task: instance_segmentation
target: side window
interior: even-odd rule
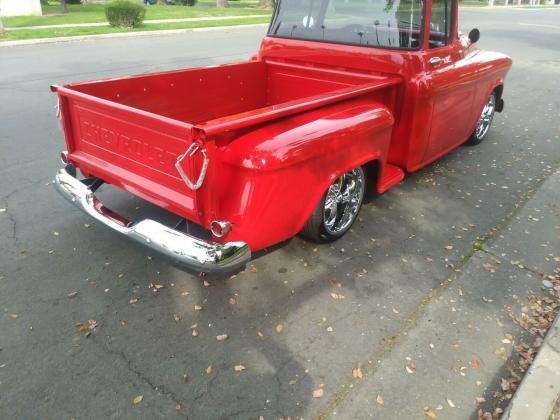
[[[451,34],[452,24],[451,26],[453,6],[452,0],[433,0],[432,7],[432,11],[430,25],[430,33],[429,44],[430,48],[438,48],[451,44]]]

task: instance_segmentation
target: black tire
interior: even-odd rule
[[[490,130],[495,113],[497,104],[497,95],[494,91],[490,96],[481,113],[481,115],[478,121],[477,126],[471,136],[466,143],[467,145],[474,146],[479,144],[485,139],[487,135]]]
[[[356,219],[364,199],[366,187],[366,179],[363,167],[359,167],[346,173],[336,180],[327,190],[314,210],[311,216],[300,233],[304,237],[312,241],[322,243],[326,243],[335,241],[343,236],[351,227]]]

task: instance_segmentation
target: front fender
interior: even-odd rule
[[[237,138],[221,148],[219,155],[228,179],[234,180],[231,184],[223,187],[220,199],[222,218],[233,221],[234,228],[227,238],[228,242],[241,237],[254,251],[292,237],[300,231],[324,193],[333,180],[349,170],[376,159],[383,166],[387,156],[394,120],[391,112],[381,103],[366,99],[357,99],[319,109],[274,122]]]

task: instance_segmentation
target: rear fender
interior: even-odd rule
[[[371,161],[378,161],[380,170],[386,161],[394,120],[391,112],[381,103],[362,98],[330,106],[275,122],[239,137],[223,147],[217,155],[221,157],[224,170],[233,183],[222,189],[220,198],[222,218],[233,221],[234,228],[225,240],[230,241],[241,237],[253,250],[257,250],[292,237],[300,231],[328,187],[337,178],[346,172]]]

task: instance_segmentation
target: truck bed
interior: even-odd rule
[[[394,89],[385,89],[400,83],[400,78],[371,73],[349,71],[339,68],[315,67],[300,62],[255,61],[238,64],[165,72],[52,87],[58,94],[68,150],[68,160],[88,175],[95,176],[202,225],[207,225],[212,212],[212,197],[208,187],[193,192],[184,182],[175,166],[177,159],[195,142],[203,144],[209,160],[208,175],[204,185],[211,185],[214,166],[219,164],[219,141],[233,141],[236,131],[283,117],[363,95],[371,95],[386,104],[394,100]],[[183,169],[191,179],[196,179],[202,168],[203,156],[199,153],[184,160]]]

